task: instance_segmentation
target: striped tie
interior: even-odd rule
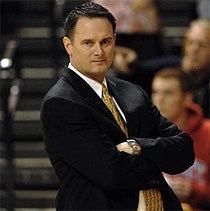
[[[143,190],[143,194],[145,202],[146,210],[147,211],[164,211],[163,204],[161,197],[161,193],[160,193],[159,189],[156,189],[155,188],[151,189]],[[137,211],[139,211],[138,209]],[[141,209],[140,211],[142,211]]]
[[[117,109],[111,96],[110,96],[106,87],[103,83],[102,85],[102,97],[104,101],[104,102],[113,115],[116,121],[126,136],[127,138],[128,136],[127,127],[125,123]]]
[[[150,189],[146,190],[142,190],[145,202],[146,210],[147,211],[163,211],[163,203],[161,197],[160,191],[157,189]],[[103,83],[102,86],[102,97],[104,102],[113,115],[116,121],[126,136],[127,138],[128,136],[128,134],[127,127],[118,110],[117,109],[115,104],[111,96],[110,96],[106,87]]]

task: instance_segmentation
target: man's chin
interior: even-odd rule
[[[93,69],[93,70],[96,74],[99,73],[99,74],[102,73],[106,72],[108,69],[109,68],[105,65],[98,65],[98,66]]]

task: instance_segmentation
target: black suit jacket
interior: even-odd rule
[[[143,90],[139,87],[126,81],[115,78],[107,78],[108,87],[114,97],[125,115],[127,122],[129,138],[134,139],[142,146],[142,152],[140,156],[133,156],[124,152],[117,152],[116,145],[126,140],[125,136],[104,103],[86,82],[70,69],[65,68],[63,75],[44,97],[41,112],[41,119],[43,135],[47,152],[60,182],[60,187],[56,201],[56,206],[58,210],[136,210],[138,202],[138,198],[139,190],[153,187],[157,187],[160,189],[166,210],[181,210],[180,202],[174,194],[164,179],[161,172],[165,172],[173,174],[179,173],[191,166],[194,160],[193,142],[189,135],[182,132],[174,125],[161,116],[156,107],[152,105],[148,97]]]

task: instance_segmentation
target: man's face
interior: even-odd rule
[[[170,121],[174,122],[178,119],[180,115],[182,115],[185,108],[185,95],[181,90],[180,83],[177,79],[173,78],[169,78],[155,77],[152,83],[152,102],[157,106],[160,111],[162,115],[169,119]]]
[[[210,62],[210,32],[207,32],[207,30],[198,25],[193,25],[195,26],[192,26],[187,34],[186,39],[185,57],[190,67],[190,69],[192,69],[197,72],[201,72],[204,70],[209,70]]]
[[[101,83],[103,79],[107,70],[111,66],[113,59],[114,55],[115,39],[116,38],[111,24],[106,18],[93,18],[81,17],[78,21],[75,27],[73,36],[71,40],[65,37],[64,40],[64,45],[67,51],[70,56],[70,61],[73,66],[79,71],[83,74]]]

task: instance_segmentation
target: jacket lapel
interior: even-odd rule
[[[121,88],[120,84],[108,77],[107,80],[108,87],[112,94],[115,99],[120,107],[125,116],[127,123],[128,130],[129,134],[129,138],[131,136],[136,136],[138,129],[137,125],[140,126],[140,123],[138,118],[136,117],[138,116],[136,112],[134,103],[129,101],[128,100],[128,95],[129,95],[128,91],[123,88]]]
[[[118,128],[119,132],[123,134],[123,136],[125,136],[123,132],[121,130],[119,126],[118,126],[112,114],[107,107],[95,92],[89,85],[86,81],[85,81],[73,71],[67,68],[65,68],[62,76],[66,78],[68,83],[70,83],[77,93],[85,98],[85,103],[89,105],[93,108],[96,108],[99,113],[99,116],[109,118],[107,119],[113,123],[114,123],[115,129]]]

